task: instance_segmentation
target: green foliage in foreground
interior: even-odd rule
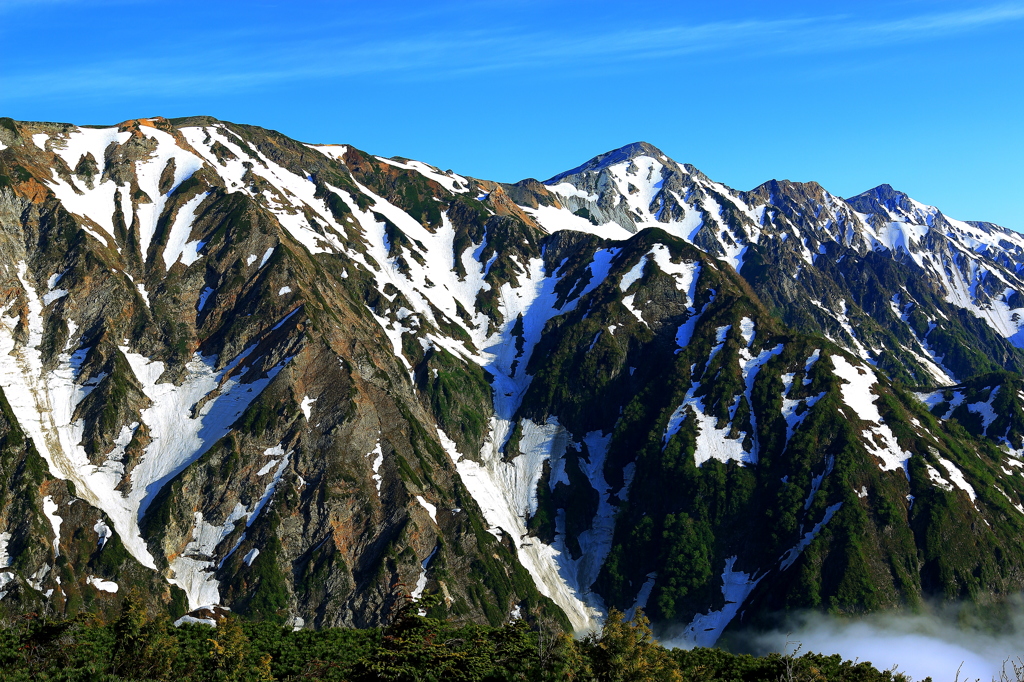
[[[57,621],[27,616],[0,629],[0,679],[13,682],[157,680],[208,681],[313,680],[357,682],[468,682],[556,680],[587,682],[666,682],[789,680],[860,682],[905,682],[903,675],[877,671],[866,663],[843,662],[839,656],[804,655],[798,658],[775,654],[760,658],[712,649],[667,650],[654,640],[646,618],[641,614],[629,622],[614,609],[600,634],[579,640],[519,621],[500,627],[457,624],[416,615],[424,603],[408,604],[387,628],[360,630],[333,629],[295,632],[270,624],[223,617],[215,629],[202,625],[173,626],[166,617],[147,621],[132,599],[127,599],[119,620],[106,624],[79,618]]]

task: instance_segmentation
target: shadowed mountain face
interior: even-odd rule
[[[996,225],[956,221],[885,186],[844,201],[813,183],[772,182],[738,193],[641,142],[607,153],[550,180],[503,184],[469,178],[416,161],[375,157],[344,145],[305,145],[268,130],[205,118],[135,120],[110,129],[0,120],[0,611],[113,611],[130,590],[177,615],[211,604],[299,627],[379,624],[409,594],[439,593],[437,614],[496,624],[515,617],[551,617],[577,630],[592,628],[609,606],[647,609],[657,622],[681,625],[693,643],[712,644],[731,623],[762,620],[781,610],[809,607],[851,612],[918,606],[932,598],[995,602],[1022,589],[1024,509],[1020,267],[1024,238]]]

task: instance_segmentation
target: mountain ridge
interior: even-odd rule
[[[437,614],[498,624],[514,617],[552,618],[580,632],[594,628],[609,605],[626,610],[646,606],[659,623],[680,625],[694,643],[712,643],[734,623],[762,622],[777,610],[819,608],[847,613],[923,606],[931,597],[996,602],[1019,590],[1024,555],[1015,542],[1024,523],[1020,316],[1024,238],[924,212],[867,214],[815,184],[773,181],[739,193],[639,142],[607,153],[546,182],[492,183],[408,159],[376,157],[348,145],[310,145],[262,128],[190,117],[136,120],[105,129],[0,120],[0,308],[0,386],[4,395],[0,463],[16,513],[0,518],[0,609],[113,610],[128,588],[151,594],[149,608],[182,613],[213,603],[296,627],[378,624],[406,596],[438,593]]]

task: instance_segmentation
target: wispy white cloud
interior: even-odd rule
[[[93,9],[100,6],[139,4],[141,0],[31,0],[0,0],[0,13],[18,11],[24,11],[27,9],[36,9],[63,5],[70,6],[76,5],[81,6],[87,5]]]
[[[19,9],[29,7],[35,7],[65,3],[72,0],[0,0],[0,11]]]
[[[112,93],[166,96],[260,89],[291,81],[341,80],[374,74],[397,79],[449,78],[478,73],[530,69],[560,72],[671,59],[691,55],[734,60],[774,55],[827,53],[942,39],[1024,19],[1024,3],[1010,3],[884,20],[851,15],[835,15],[774,20],[754,20],[579,33],[568,31],[517,31],[510,28],[426,34],[410,30],[410,37],[353,42],[358,30],[339,31],[339,24],[299,30],[276,27],[244,27],[226,32],[193,33],[176,41],[172,48],[146,58],[100,61],[86,65],[35,70],[26,69],[0,74],[0,102],[31,97]],[[56,3],[70,0],[0,0],[0,11],[33,2]]]

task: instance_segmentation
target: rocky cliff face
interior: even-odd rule
[[[111,129],[0,120],[0,389],[4,513],[0,517],[0,610],[110,610],[132,589],[177,615],[210,603],[297,626],[374,625],[407,595],[441,594],[440,614],[495,623],[525,615],[556,618],[579,631],[593,626],[607,606],[646,607],[659,621],[681,623],[696,643],[712,643],[730,623],[800,606],[856,611],[919,605],[929,597],[995,601],[1021,589],[1020,363],[1017,333],[1022,237],[994,225],[956,222],[884,186],[846,202],[814,184],[772,183],[738,193],[638,142],[549,180],[503,185],[336,145],[305,145],[263,129],[197,118],[133,120]]]

